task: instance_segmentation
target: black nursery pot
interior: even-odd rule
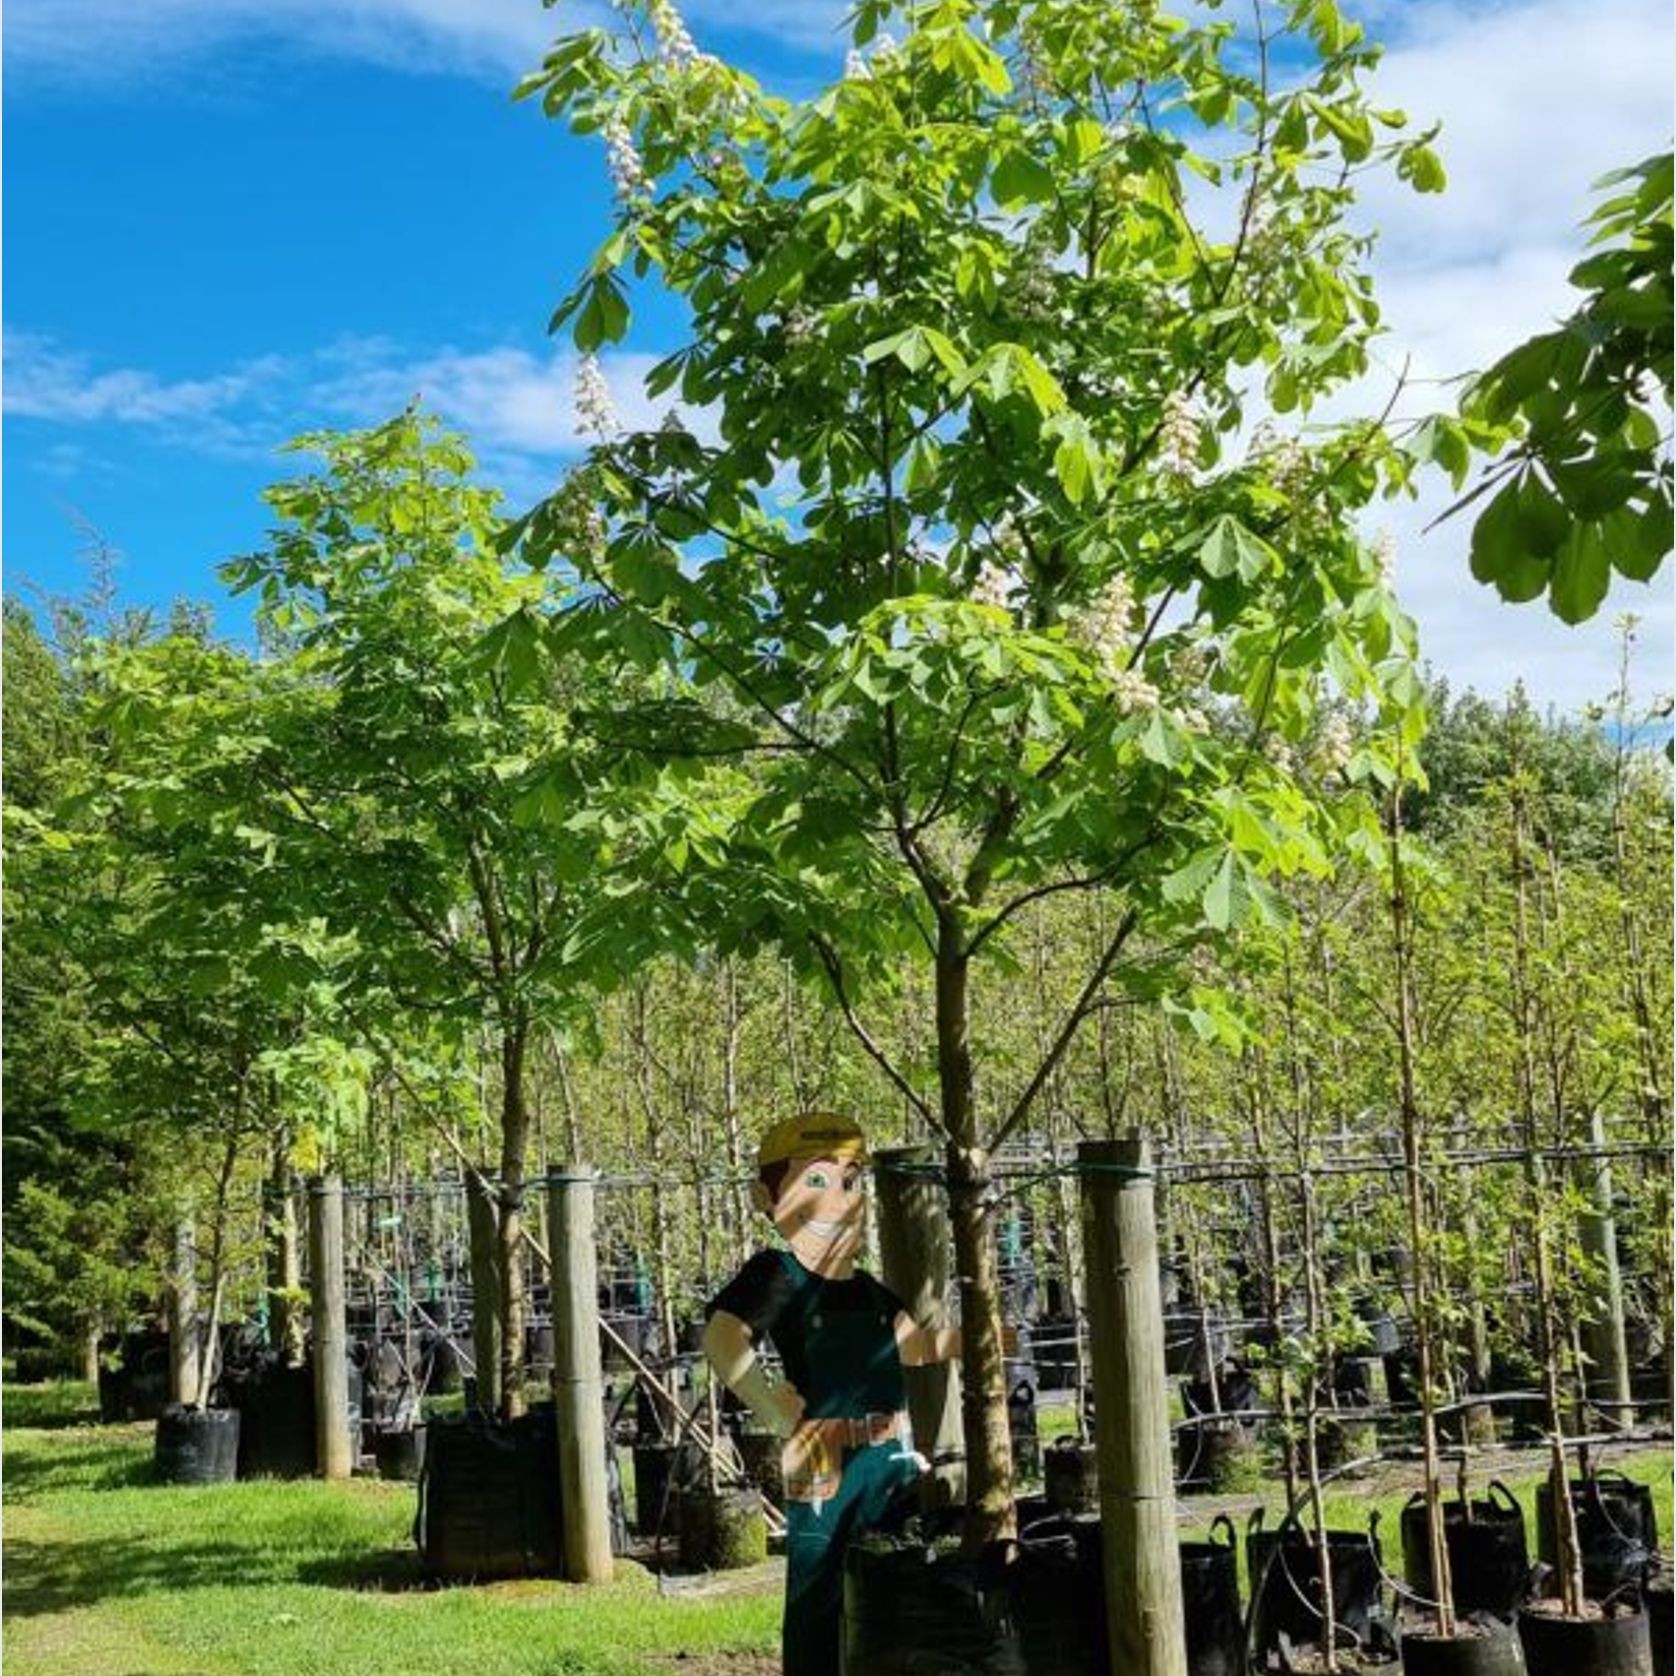
[[[1323,1594],[1313,1535],[1292,1521],[1273,1531],[1261,1530],[1263,1509],[1256,1510],[1246,1537],[1248,1571],[1251,1580],[1257,1647],[1264,1656],[1279,1647],[1282,1635],[1294,1643],[1319,1643],[1323,1629]],[[1380,1600],[1382,1555],[1373,1533],[1342,1529],[1326,1531],[1331,1567],[1334,1616],[1338,1629],[1361,1643],[1368,1642]]]
[[[556,1429],[552,1406],[540,1405],[511,1423],[468,1414],[429,1422],[414,1533],[426,1574],[437,1579],[472,1580],[557,1575],[561,1540]]]
[[[1048,1507],[1058,1512],[1095,1513],[1099,1505],[1099,1488],[1097,1450],[1093,1443],[1080,1443],[1072,1436],[1055,1439],[1042,1453],[1043,1488]]]
[[[1643,1592],[1643,1599],[1648,1618],[1654,1671],[1660,1676],[1667,1676],[1676,1662],[1676,1650],[1673,1646],[1672,1595],[1672,1578],[1667,1570],[1649,1580]]]
[[[1180,1543],[1181,1578],[1189,1676],[1243,1676],[1245,1635],[1238,1579],[1237,1538],[1232,1522],[1220,1515],[1212,1525],[1212,1541]],[[1214,1540],[1220,1531],[1226,1532],[1226,1541]]]
[[[845,1560],[843,1615],[843,1676],[922,1676],[931,1671],[957,1672],[968,1676],[1036,1676],[1035,1667],[1026,1664],[1014,1620],[1004,1566],[918,1546],[886,1547],[860,1542],[850,1547]]]
[[[373,1452],[379,1478],[387,1480],[417,1482],[421,1475],[425,1454],[426,1427],[422,1424],[413,1427],[376,1429],[373,1434]]]
[[[1657,1531],[1651,1489],[1616,1472],[1602,1471],[1587,1479],[1569,1481],[1569,1491],[1575,1514],[1586,1594],[1599,1601],[1637,1589],[1657,1551]],[[1552,1566],[1558,1564],[1551,1481],[1545,1480],[1537,1486],[1536,1503],[1539,1557]]]
[[[1619,1610],[1595,1619],[1570,1619],[1526,1606],[1518,1615],[1518,1632],[1528,1676],[1654,1676],[1647,1614],[1640,1610]]]
[[[158,1418],[154,1446],[154,1459],[157,1479],[162,1483],[197,1485],[233,1482],[237,1476],[240,1415],[235,1409],[201,1409],[170,1403]]]
[[[1456,1609],[1463,1615],[1484,1611],[1509,1620],[1527,1595],[1530,1564],[1522,1512],[1516,1499],[1500,1480],[1489,1484],[1489,1496],[1472,1500],[1470,1523],[1459,1499],[1444,1503],[1445,1534]],[[1412,1588],[1426,1600],[1432,1597],[1434,1590],[1424,1497],[1417,1491],[1403,1510],[1400,1523],[1405,1575]]]
[[[1034,1387],[1028,1379],[1020,1379],[1012,1385],[1008,1399],[1008,1420],[1015,1470],[1020,1479],[1038,1480],[1042,1473],[1042,1459]]]
[[[1446,1638],[1430,1634],[1404,1634],[1401,1646],[1403,1676],[1526,1676],[1519,1642],[1511,1626],[1492,1627],[1476,1625],[1464,1626],[1459,1634]]]

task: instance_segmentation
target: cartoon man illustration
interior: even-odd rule
[[[809,1113],[777,1123],[760,1140],[754,1201],[770,1218],[786,1246],[757,1252],[708,1305],[704,1349],[717,1374],[785,1444],[787,1581],[782,1636],[784,1676],[838,1676],[843,1566],[847,1543],[879,1520],[894,1491],[927,1469],[908,1437],[903,1369],[959,1356],[959,1329],[927,1330],[915,1323],[896,1294],[854,1265],[866,1230],[862,1172],[869,1158],[860,1128],[847,1117]],[[786,1378],[772,1381],[756,1354],[766,1338],[780,1358]]]

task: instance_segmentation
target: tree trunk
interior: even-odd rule
[[[969,1035],[969,962],[960,950],[961,930],[951,914],[943,919],[938,952],[936,997],[941,1115],[945,1137],[951,1223],[962,1310],[962,1416],[967,1458],[968,1509],[965,1534],[967,1551],[975,1553],[995,1541],[1011,1536],[1016,1528],[1012,1497],[1013,1472],[1000,1319],[1000,1286],[988,1199],[991,1182],[988,1155],[979,1142]]]
[[[529,1116],[525,1097],[524,1078],[528,1028],[526,1020],[517,1016],[502,1038],[502,1083],[500,1195],[497,1233],[500,1286],[500,1413],[509,1420],[524,1414],[525,1260],[523,1246],[524,1175],[529,1135]]]
[[[269,1347],[278,1352],[287,1367],[301,1366],[305,1348],[305,1323],[301,1297],[302,1271],[299,1236],[289,1160],[290,1135],[283,1132],[275,1140],[268,1180],[264,1192],[264,1223]]]
[[[100,1366],[99,1359],[101,1330],[97,1322],[86,1325],[83,1329],[80,1347],[80,1376],[83,1381],[97,1384]]]

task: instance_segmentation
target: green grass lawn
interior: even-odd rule
[[[150,1425],[99,1426],[90,1387],[69,1384],[0,1391],[2,1413],[6,1676],[582,1676],[767,1676],[777,1668],[778,1573],[771,1567],[728,1583],[712,1595],[665,1595],[646,1571],[624,1562],[614,1585],[586,1591],[547,1580],[434,1590],[421,1585],[409,1532],[416,1498],[412,1486],[380,1483],[256,1482],[204,1489],[152,1484]],[[1399,1516],[1414,1468],[1390,1465],[1371,1481],[1336,1487],[1329,1500],[1330,1522],[1362,1528],[1378,1508],[1390,1569],[1400,1570]],[[1610,1463],[1653,1487],[1661,1534],[1667,1547],[1673,1534],[1670,1453],[1666,1447],[1613,1455]],[[1540,1459],[1526,1454],[1478,1470],[1473,1482],[1503,1476],[1524,1502],[1529,1530]],[[1183,1504],[1183,1535],[1201,1534],[1215,1508],[1229,1508],[1241,1529],[1255,1497]],[[1282,1510],[1271,1493],[1270,1520]]]
[[[662,1598],[655,1577],[630,1564],[610,1587],[586,1590],[544,1580],[435,1590],[421,1586],[409,1533],[416,1501],[413,1486],[379,1483],[257,1482],[205,1488],[164,1487],[150,1483],[151,1425],[65,1425],[77,1399],[43,1386],[4,1393],[4,1622],[6,1676],[434,1676],[640,1676],[653,1671],[765,1673],[776,1667],[780,1580],[771,1570],[737,1591],[706,1598]]]

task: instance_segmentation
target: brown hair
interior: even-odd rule
[[[759,1170],[759,1178],[767,1193],[770,1207],[777,1203],[786,1178],[796,1160],[784,1159],[762,1165]]]

